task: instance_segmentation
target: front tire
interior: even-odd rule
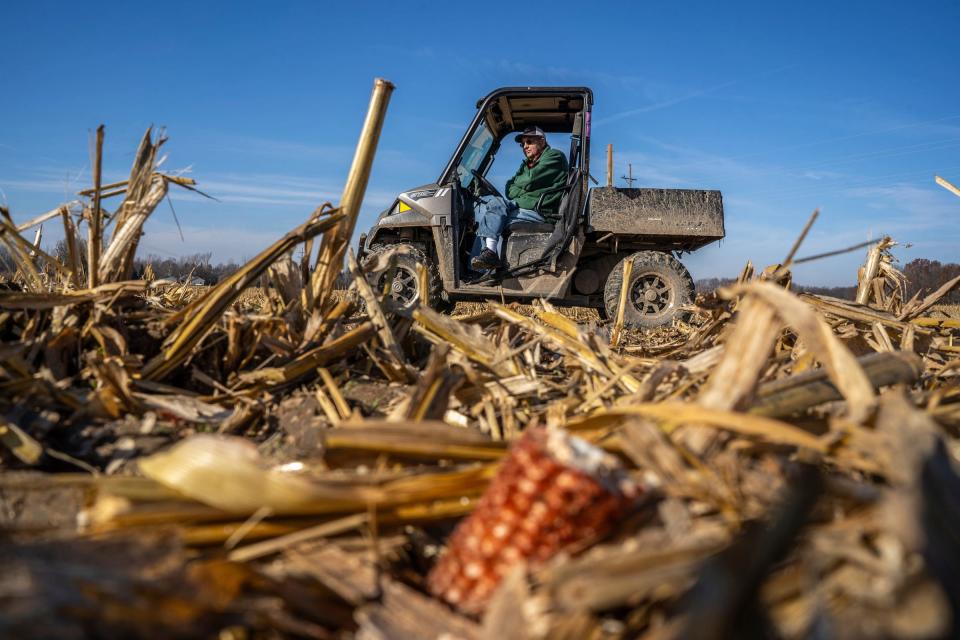
[[[395,254],[393,258],[395,266],[394,276],[390,284],[389,296],[401,310],[410,310],[422,299],[427,306],[444,313],[453,309],[454,305],[446,299],[438,268],[422,249],[408,243],[398,243],[389,245],[373,245],[370,250],[371,254],[383,255],[389,253]],[[420,291],[420,284],[417,273],[417,264],[423,264],[427,273],[427,292]],[[374,285],[376,290],[382,292],[386,286],[387,273],[384,273]]]
[[[622,259],[610,273],[604,288],[604,306],[609,320],[614,321],[617,315],[623,282],[624,263],[632,259],[633,267],[629,282],[623,325],[636,328],[654,328],[671,323],[674,318],[682,316],[681,308],[692,303],[695,297],[694,282],[686,268],[672,255],[656,251],[641,251]]]

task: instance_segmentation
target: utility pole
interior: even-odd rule
[[[613,187],[613,147],[612,143],[607,145],[607,187]]]
[[[628,184],[628,188],[633,188],[633,182],[637,180],[637,179],[633,177],[632,172],[632,164],[628,164],[628,176],[621,176],[621,179],[625,180]]]

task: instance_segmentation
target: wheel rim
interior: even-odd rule
[[[412,271],[403,267],[397,267],[394,277],[390,285],[389,292],[389,296],[401,305],[405,307],[415,302],[418,297],[418,286],[416,274]],[[379,284],[381,292],[382,291],[386,278],[384,274]]]
[[[646,273],[637,277],[632,284],[630,295],[631,302],[639,314],[648,318],[654,318],[665,315],[674,304],[675,292],[668,282],[657,273]]]

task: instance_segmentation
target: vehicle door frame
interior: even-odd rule
[[[461,289],[461,264],[459,252],[460,247],[461,227],[460,221],[461,213],[457,208],[466,196],[456,174],[456,168],[459,164],[466,149],[479,126],[483,123],[490,108],[498,99],[506,95],[552,96],[560,94],[579,94],[583,102],[580,112],[582,119],[580,138],[580,150],[578,159],[581,172],[581,189],[582,195],[581,210],[577,215],[582,215],[582,209],[586,206],[589,174],[589,160],[593,98],[593,91],[586,87],[503,87],[492,92],[477,102],[475,115],[446,166],[438,179],[437,184],[442,188],[450,188],[454,191],[451,201],[451,231],[450,238],[444,238],[442,233],[436,233],[435,240],[438,245],[450,242],[452,246],[445,246],[441,251],[452,257],[452,270],[454,289]],[[503,137],[495,138],[485,157],[477,167],[478,172],[485,175],[501,145]],[[563,241],[568,243],[569,237]]]

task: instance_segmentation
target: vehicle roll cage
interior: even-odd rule
[[[584,203],[589,171],[589,147],[593,91],[586,87],[503,87],[492,92],[477,102],[477,112],[440,177],[437,184],[446,185],[457,182],[456,169],[470,141],[484,121],[496,138],[477,170],[485,175],[506,134],[536,125],[548,133],[567,133],[572,136],[568,157],[570,172],[567,184],[563,188],[565,201],[575,195],[576,201],[568,202],[561,212],[563,217],[547,241],[547,247],[541,257],[524,264],[483,276],[474,284],[496,279],[525,275],[554,262],[577,227]]]
[[[578,144],[575,152],[571,143],[571,153],[568,159],[571,170],[578,165],[584,175],[589,175],[590,116],[593,103],[593,91],[586,87],[503,87],[492,92],[477,102],[477,112],[437,182],[445,186],[454,180],[456,168],[470,140],[481,123],[485,119],[496,139],[480,168],[485,170],[506,134],[531,126],[538,126],[548,133],[567,133],[572,135]]]

